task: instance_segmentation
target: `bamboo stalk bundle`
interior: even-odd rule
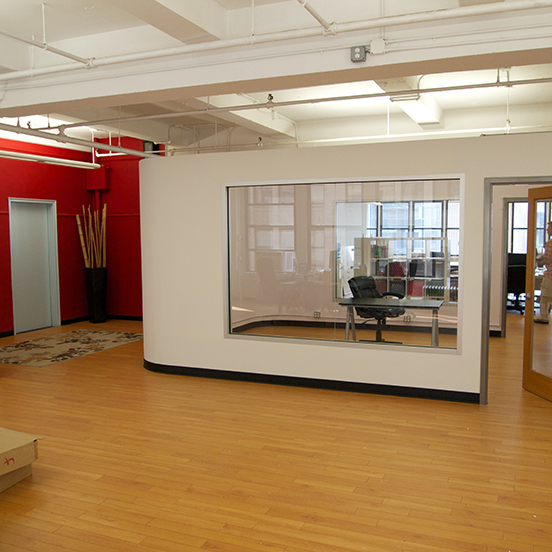
[[[90,268],[90,264],[87,249],[85,243],[85,241],[81,224],[79,217],[77,213],[76,218],[77,224],[82,251],[86,269],[87,268]]]
[[[98,210],[92,212],[90,205],[86,211],[83,204],[82,225],[78,213],[76,217],[81,247],[86,268],[93,268],[106,267],[106,228],[107,206],[105,203],[100,214]]]

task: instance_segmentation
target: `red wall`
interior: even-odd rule
[[[108,277],[108,315],[117,316],[142,317],[142,311],[140,220],[139,181],[139,158],[128,156],[101,157],[101,162],[107,169],[107,178],[110,183],[109,189],[101,193],[102,203],[107,203],[107,255]],[[121,146],[136,150],[142,150],[142,141],[124,137],[121,141]]]
[[[92,204],[96,192],[87,190],[87,175],[91,170],[0,158],[0,333],[13,331],[8,202],[8,197],[57,200],[58,245],[61,319],[65,321],[88,316],[84,279],[84,264],[76,225],[75,214],[82,213],[82,206]],[[138,158],[126,156],[110,160],[102,159],[103,164],[110,167],[110,189],[101,193],[101,203],[107,203],[108,217],[107,245],[108,249],[108,315],[116,317],[138,317],[142,316],[139,204]],[[81,152],[4,140],[0,140],[0,149],[87,161],[91,161],[90,154]],[[129,147],[141,150],[141,142],[135,141]]]

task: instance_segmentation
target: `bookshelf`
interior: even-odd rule
[[[407,297],[440,298],[448,302],[457,302],[457,276],[452,274],[446,238],[389,238],[385,237],[365,238],[354,238],[354,276],[365,275],[374,277],[378,291],[399,293]]]

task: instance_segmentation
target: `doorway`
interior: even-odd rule
[[[47,327],[60,325],[59,277],[57,243],[57,214],[55,201],[9,198],[9,217],[14,333],[19,333]]]
[[[493,270],[497,276],[501,276],[504,270],[503,263],[506,257],[506,252],[502,251],[502,247],[492,247],[491,244],[496,245],[493,241],[491,229],[497,221],[493,221],[493,212],[500,207],[493,203],[493,188],[500,186],[512,186],[539,187],[552,184],[552,176],[540,177],[489,178],[485,179],[485,217],[484,226],[485,230],[484,245],[484,257],[487,261],[484,266],[483,283],[483,293],[484,301],[482,315],[482,346],[481,369],[481,403],[486,405],[487,399],[488,371],[489,361],[489,341],[491,332],[489,331],[492,326],[490,318],[491,312],[491,263],[496,263],[498,259],[500,267],[493,264]],[[527,305],[532,315],[532,306]],[[520,366],[520,374],[522,371],[522,366]],[[506,337],[503,332],[501,337]],[[506,232],[502,235],[506,238]],[[503,205],[507,205],[506,200]],[[505,245],[508,240],[504,240]],[[506,296],[501,294],[501,298]]]

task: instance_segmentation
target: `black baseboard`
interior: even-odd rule
[[[141,316],[136,316],[116,315],[109,315],[108,313],[107,318],[111,320],[118,320],[139,321],[143,321],[143,317]]]
[[[375,384],[306,378],[231,371],[164,365],[153,363],[144,359],[144,367],[150,371],[167,374],[258,383],[320,389],[405,397],[437,400],[475,404],[479,404],[481,396],[477,393],[460,392],[434,389],[417,388]]]
[[[6,331],[0,332],[0,338],[12,336],[14,335],[14,331],[12,330],[8,331]]]
[[[90,317],[86,316],[84,317],[80,317],[61,321],[61,326],[68,325],[76,323],[88,321]]]
[[[142,321],[143,319],[142,317],[134,316],[112,315],[107,315],[107,320],[121,320],[138,321]],[[85,322],[90,320],[90,316],[83,316],[85,317],[80,317],[72,319],[67,320],[63,320],[61,323],[62,326],[81,322]]]

